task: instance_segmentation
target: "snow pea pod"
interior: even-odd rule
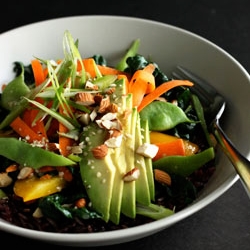
[[[0,155],[1,155],[22,165],[31,167],[37,169],[43,166],[67,166],[76,164],[75,162],[67,158],[57,154],[38,147],[35,147],[30,144],[15,138],[0,138]]]
[[[200,122],[205,135],[208,143],[210,146],[214,146],[213,145],[208,129],[206,121],[204,115],[204,110],[201,103],[199,99],[196,95],[192,95],[192,99],[194,106],[194,108],[197,114],[198,118]]]
[[[29,103],[26,98],[21,98],[17,106],[16,104],[13,108],[5,118],[1,121],[0,125],[0,129],[4,129],[6,127],[19,115],[28,107]],[[29,91],[26,96],[29,99],[33,100],[40,91],[46,86],[47,82],[44,82],[44,83]]]
[[[214,159],[215,155],[214,148],[210,147],[205,150],[199,153],[193,155],[185,156],[170,156],[164,157],[158,160],[153,162],[153,168],[162,170],[170,174],[177,174],[186,177],[188,176],[208,162]]]
[[[24,79],[24,74],[22,69],[22,73],[6,85],[6,86],[3,91],[1,101],[1,106],[8,110],[12,110],[18,105],[20,101],[22,96],[26,96],[30,91],[29,87],[25,84]]]
[[[164,131],[170,129],[174,127],[180,123],[189,122],[193,122],[188,118],[183,110],[179,107],[169,102],[156,101],[151,103],[142,110],[141,109],[140,114],[141,120],[148,120],[149,128],[152,131]]]

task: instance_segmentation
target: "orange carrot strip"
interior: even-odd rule
[[[11,164],[11,165],[7,167],[5,171],[8,173],[13,172],[18,170],[18,168],[17,164]]]
[[[155,157],[154,156],[153,161],[155,161],[165,156],[177,155],[181,155],[184,156],[185,154],[185,148],[184,141],[181,139],[176,139],[176,140],[169,142],[155,143],[155,145],[159,148],[157,153]]]
[[[74,142],[74,140],[70,138],[66,137],[62,135],[59,135],[59,147],[60,153],[64,156],[68,156],[70,153],[70,149]],[[66,133],[68,132],[68,128],[61,123],[59,121],[59,132],[62,133]],[[59,111],[62,115],[63,113],[63,108],[61,105],[59,108]]]
[[[155,100],[163,94],[169,90],[175,87],[180,86],[193,86],[193,83],[187,80],[170,80],[172,81],[165,82],[160,85],[152,92],[144,96],[139,106],[138,107],[138,112],[139,112],[145,107]]]
[[[155,89],[155,79],[153,75],[154,69],[155,69],[155,65],[153,64],[148,64],[147,66],[142,69],[135,71],[133,75],[131,80],[130,81],[130,85],[132,89],[133,87],[134,86],[132,85],[137,84],[137,80],[140,79],[140,81],[143,81],[146,85],[146,82],[148,86],[147,87],[146,94],[150,92]],[[136,87],[138,87],[137,85]]]
[[[98,65],[97,64],[98,70],[99,68],[101,74],[104,75],[125,75],[129,78],[131,77],[129,73],[122,71],[116,69],[108,66]]]
[[[41,175],[40,180],[47,180],[52,178],[52,175],[48,174],[46,174],[42,176]]]
[[[148,83],[146,93],[147,94],[151,92],[155,89],[155,79],[153,75],[153,73],[155,69],[155,65],[153,64],[149,64],[143,69],[144,73],[145,71],[149,74],[151,75],[149,76],[151,79]]]
[[[88,72],[92,78],[95,78],[97,76],[96,73],[96,64],[94,59],[92,58],[86,58],[82,60],[83,62],[84,67],[86,72]],[[79,62],[77,69],[80,70],[81,70],[81,67]]]
[[[133,105],[133,107],[138,107],[140,104],[146,92],[147,88],[147,83],[143,81],[139,81],[141,80],[139,79],[137,80],[137,84],[135,84],[131,87],[130,83],[129,86],[129,93],[132,93]]]
[[[31,65],[33,72],[35,80],[35,82],[36,86],[40,84],[45,81],[44,71],[43,67],[41,63],[38,59],[34,59],[31,61]]]
[[[140,70],[137,70],[133,75],[129,83],[129,87],[128,91],[133,94],[133,106],[139,106],[141,102],[145,95],[146,94],[154,89],[155,89],[155,79],[152,73],[153,73],[155,67],[153,64],[149,64],[144,68]]]
[[[33,121],[36,119],[37,113],[38,115],[39,110],[35,109],[26,109],[23,114],[22,118],[27,124],[29,126],[38,134],[44,136],[42,137],[47,138],[46,131],[44,124],[44,122],[40,119],[38,119],[33,125]]]
[[[57,168],[59,172],[63,172],[63,178],[67,181],[69,182],[73,180],[73,176],[70,170],[66,167],[57,167]]]
[[[25,138],[28,142],[32,143],[34,141],[41,141],[42,137],[39,135],[30,127],[18,116],[12,121],[10,125],[13,130],[17,133],[23,138]]]
[[[4,89],[7,85],[8,84],[3,84],[1,87],[2,92]]]

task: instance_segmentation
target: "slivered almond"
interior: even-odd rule
[[[113,87],[114,88],[110,88],[105,92],[110,95],[114,93],[116,89]]]
[[[100,103],[100,105],[98,111],[99,113],[103,113],[107,111],[110,104],[110,99],[108,95],[107,97],[103,98],[102,99]]]
[[[154,169],[154,177],[156,181],[162,184],[164,184],[170,186],[171,184],[171,178],[169,174],[164,171],[163,171],[159,169]]]
[[[85,85],[86,90],[87,89],[94,90],[98,90],[98,86],[89,81],[87,81]]]
[[[121,135],[121,131],[117,129],[110,129],[108,132],[108,138],[107,139],[114,137],[117,137]]]
[[[0,173],[0,187],[5,187],[9,186],[12,182],[13,181],[12,178],[7,174],[9,173],[3,172],[5,173]]]
[[[113,113],[117,113],[118,112],[118,108],[117,104],[113,103],[112,102],[109,106],[107,111]]]
[[[134,181],[138,179],[140,174],[140,170],[139,169],[135,167],[136,168],[134,168],[130,171],[125,174],[123,178],[123,179],[125,182],[129,182]]]
[[[82,93],[77,93],[75,97],[76,103],[77,103],[87,106],[93,105],[95,102],[94,97],[91,93],[85,92],[80,92]]]
[[[93,155],[96,159],[102,159],[106,156],[108,152],[108,148],[107,145],[103,144],[101,145],[100,145],[96,147],[91,150]]]
[[[32,176],[34,172],[34,169],[30,167],[23,167],[20,171],[17,177],[17,179],[24,179]]]

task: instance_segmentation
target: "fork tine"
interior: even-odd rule
[[[200,98],[201,102],[206,106],[208,106],[214,101],[214,97],[218,94],[216,90],[213,86],[208,83],[203,79],[192,72],[181,66],[177,66],[176,69],[172,74],[175,79],[188,79],[196,84],[195,85],[191,90],[194,94],[197,94]]]
[[[214,87],[205,80],[195,74],[189,70],[181,66],[177,66],[175,70],[172,72],[172,76],[176,79],[184,79],[192,81],[194,85],[190,90],[199,97],[199,99],[204,106],[205,113],[207,121],[211,122],[216,116],[219,111],[220,111],[222,106],[224,106],[225,108],[226,103],[224,99],[217,91]]]

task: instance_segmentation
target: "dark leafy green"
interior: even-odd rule
[[[57,220],[66,219],[64,218],[71,219],[78,217],[84,219],[88,219],[101,218],[101,216],[97,213],[88,209],[87,207],[79,208],[75,207],[74,204],[75,201],[81,198],[86,197],[86,195],[81,193],[77,193],[72,195],[66,195],[62,193],[59,193],[44,197],[39,200],[39,207],[44,215],[50,218]]]

